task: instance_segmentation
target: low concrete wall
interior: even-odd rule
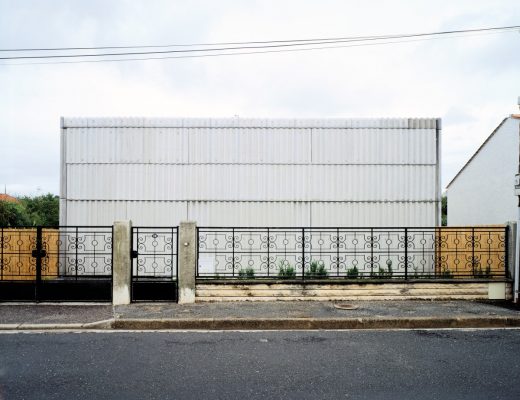
[[[418,299],[446,300],[461,299],[471,300],[506,299],[512,299],[512,286],[510,282],[479,282],[475,281],[461,282],[417,282],[345,283],[332,282],[328,283],[308,283],[254,282],[225,282],[221,281],[213,282],[200,282],[196,284],[196,302],[221,301],[280,301],[303,300],[328,301],[339,300],[395,300]]]

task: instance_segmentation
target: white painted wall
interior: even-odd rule
[[[518,168],[519,150],[519,127],[520,119],[509,117],[501,124],[448,187],[448,226],[491,224],[500,224],[517,219],[517,199],[514,194],[514,178]]]
[[[431,226],[438,224],[440,192],[439,156],[440,136],[439,121],[432,119],[300,119],[293,120],[251,119],[66,118],[62,122],[61,206],[60,223],[64,225],[108,224],[117,219],[131,219],[135,225],[164,226],[176,225],[182,220],[194,220],[205,226]]]

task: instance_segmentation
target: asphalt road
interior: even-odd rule
[[[26,333],[0,334],[0,399],[292,399],[520,399],[520,330],[485,330],[471,331],[441,330],[437,331],[359,331],[227,332],[198,333],[194,332]]]

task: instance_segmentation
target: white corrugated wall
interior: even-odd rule
[[[275,226],[429,226],[437,225],[440,194],[439,171],[439,125],[436,119],[363,119],[281,120],[211,119],[67,118],[62,121],[62,202],[61,223],[65,225],[88,224],[109,224],[120,218],[131,219],[138,225],[177,225],[180,220],[196,220],[200,225]]]

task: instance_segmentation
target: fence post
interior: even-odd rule
[[[34,257],[36,254],[36,274],[35,279],[36,277],[35,288],[35,300],[38,301],[40,300],[40,294],[42,274],[42,227],[38,225],[36,233],[36,253],[32,252]]]
[[[405,234],[404,241],[405,252],[404,261],[405,275],[405,279],[408,279],[408,230],[406,227],[404,230],[404,236]]]
[[[113,228],[113,300],[113,305],[121,305],[130,304],[131,298],[131,274],[132,268],[131,247],[132,221],[115,221]]]
[[[197,235],[196,222],[181,222],[179,229],[179,247],[178,252],[179,256],[178,275],[178,283],[179,293],[178,300],[179,304],[195,303],[195,280],[197,253]]]
[[[510,221],[506,223],[508,233],[506,239],[508,243],[505,243],[505,247],[507,251],[506,257],[507,263],[505,266],[505,271],[506,277],[514,278],[515,264],[516,260],[515,259],[516,253],[515,255],[516,250],[517,240],[517,223],[514,221]]]

